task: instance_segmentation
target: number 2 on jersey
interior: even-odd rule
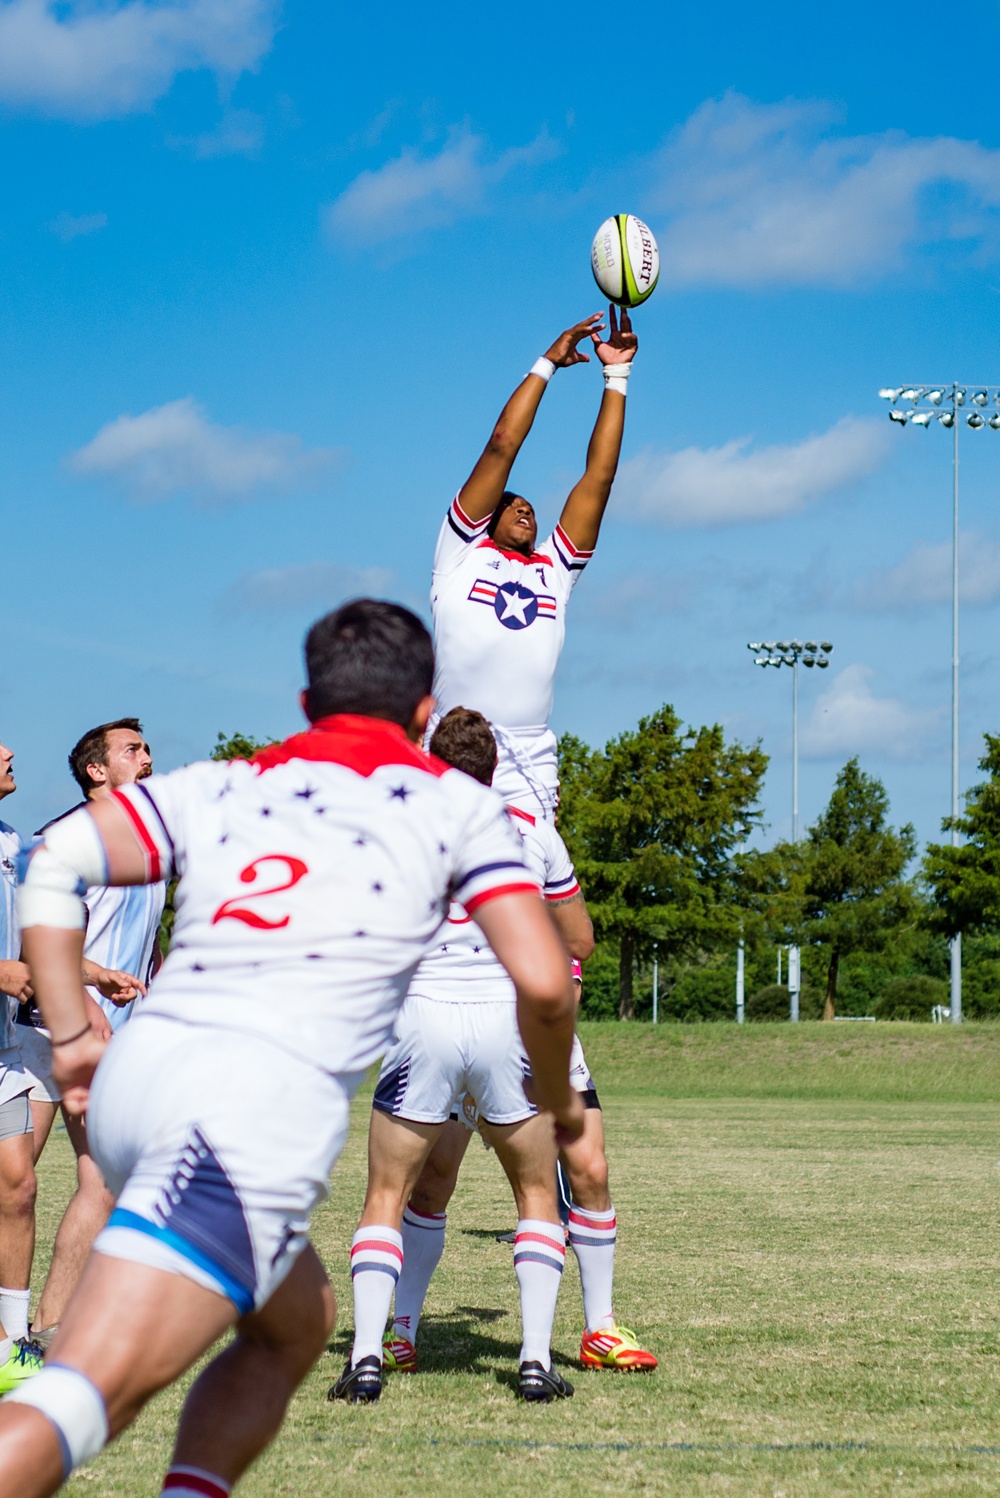
[[[272,854],[258,857],[242,869],[239,876],[242,883],[251,884],[257,880],[259,866],[273,862],[282,864],[287,868],[288,877],[285,882],[229,899],[219,906],[212,918],[213,925],[225,919],[238,920],[257,930],[278,930],[288,926],[291,918],[289,914],[275,919],[268,919],[239,901],[258,900],[293,888],[308,871],[308,866],[300,859],[287,855]]]

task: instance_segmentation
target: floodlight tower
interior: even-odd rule
[[[995,431],[1000,430],[1000,387],[943,384],[881,388],[878,395],[890,403],[889,420],[900,426],[911,425],[926,428],[935,420],[953,433],[952,462],[952,628],[951,816],[954,823],[959,813],[959,459],[958,439],[961,422],[961,409],[969,399],[974,409],[965,413],[965,423],[973,432],[987,427]],[[952,938],[950,973],[950,1018],[954,1024],[962,1020],[962,982],[961,933]],[[951,829],[952,846],[958,845],[958,832],[954,824]],[[988,416],[982,414],[985,407],[992,407]]]
[[[774,642],[749,642],[747,648],[754,653],[756,665],[764,668],[788,666],[792,667],[792,841],[797,844],[799,813],[798,735],[798,662],[809,668],[827,669],[833,645],[829,642],[791,640]],[[800,949],[795,946],[789,948],[789,962],[790,1020],[799,1020],[800,966]]]

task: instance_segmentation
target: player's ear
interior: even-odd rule
[[[299,694],[299,703],[305,717],[311,724],[313,721],[309,708],[308,689],[302,688]]]
[[[407,735],[413,743],[422,743],[430,717],[435,707],[435,700],[433,696],[428,694],[417,705],[410,723],[407,728]]]

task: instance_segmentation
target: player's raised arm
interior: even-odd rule
[[[517,1023],[531,1066],[536,1105],[553,1113],[559,1135],[570,1140],[579,1136],[583,1127],[583,1111],[578,1094],[570,1087],[569,1064],[574,1035],[576,1006],[565,951],[538,895],[518,892],[500,896],[477,908],[473,916],[517,988]]]
[[[519,451],[530,430],[548,381],[555,369],[589,361],[589,355],[580,351],[578,345],[589,336],[598,341],[603,326],[601,314],[595,314],[562,333],[517,387],[502,411],[486,447],[458,496],[461,508],[470,521],[477,523],[493,513],[506,488],[509,476]]]
[[[624,426],[627,382],[637,345],[627,309],[621,308],[619,324],[613,305],[610,309],[611,334],[606,341],[602,341],[597,330],[591,333],[598,357],[603,367],[605,388],[598,416],[588,448],[585,472],[568,497],[560,519],[561,527],[575,547],[583,553],[593,551],[618,465]]]
[[[31,855],[18,897],[24,956],[31,969],[35,998],[51,1036],[54,1076],[62,1086],[64,1103],[71,1114],[84,1111],[89,1085],[106,1043],[92,1029],[91,1003],[83,986],[86,913],[81,891],[91,886],[151,883],[163,877],[162,854],[117,793],[111,798],[97,800],[55,823]]]

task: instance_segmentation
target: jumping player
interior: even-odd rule
[[[231,1327],[238,1334],[201,1374],[188,1395],[164,1492],[170,1498],[222,1498],[279,1429],[290,1397],[324,1347],[335,1317],[332,1290],[307,1236],[310,1212],[324,1196],[347,1129],[350,1097],[367,1066],[384,1051],[414,968],[432,943],[451,894],[464,901],[517,985],[519,1021],[539,1097],[567,1139],[580,1135],[583,1111],[568,1082],[574,1006],[564,956],[498,799],[418,749],[432,707],[433,646],[420,620],[399,606],[360,599],[319,620],[306,639],[308,731],[240,763],[201,763],[118,790],[54,825],[28,865],[20,898],[25,948],[56,1056],[55,1072],[71,1112],[87,1107],[94,1156],[118,1198],[52,1346],[49,1365],[0,1405],[0,1492],[46,1498]],[[77,890],[97,883],[140,884],[179,874],[174,942],[148,998],[107,1051],[91,1032],[79,978],[85,912]]]
[[[585,1124],[581,1136],[558,1152],[572,1193],[567,1205],[568,1237],[580,1270],[585,1322],[579,1355],[582,1367],[649,1372],[657,1367],[657,1358],[640,1344],[634,1332],[614,1321],[613,1286],[617,1219],[609,1192],[602,1109],[579,1039],[574,1037],[570,1081],[585,1103]],[[483,1108],[466,1103],[460,1122],[454,1115],[439,1133],[412,1188],[402,1218],[402,1267],[396,1288],[393,1324],[383,1339],[383,1366],[403,1372],[416,1371],[416,1333],[429,1282],[444,1250],[447,1209],[473,1128],[477,1127],[489,1144],[494,1142],[492,1130],[483,1126]],[[509,810],[523,839],[529,864],[540,861],[538,872],[554,920],[573,963],[574,979],[593,948],[592,925],[566,848],[555,829],[510,806]],[[489,726],[480,715],[456,708],[440,722],[431,745],[436,756],[486,783],[497,756]],[[466,992],[472,1002],[489,972],[480,954],[481,942],[463,936],[461,925],[445,927],[445,944],[426,958],[414,981],[414,991],[436,990],[431,975],[435,967],[450,979],[453,992]],[[411,1094],[406,1086],[400,1111],[405,1118]],[[387,1056],[382,1076],[391,1072],[392,1061]],[[513,1236],[516,1263],[519,1225]],[[434,1016],[433,1004],[424,1010]]]
[[[523,1084],[530,1067],[517,1030],[515,993],[509,977],[461,904],[453,904],[441,937],[415,973],[376,1087],[369,1129],[369,1173],[365,1203],[351,1253],[355,1330],[351,1356],[330,1397],[358,1402],[376,1402],[382,1391],[383,1340],[394,1284],[405,1259],[404,1208],[418,1176],[460,1094],[473,1091],[480,1107],[483,1135],[494,1148],[511,1184],[518,1210],[514,1263],[521,1300],[520,1397],[532,1402],[569,1397],[574,1389],[552,1366],[550,1340],[566,1247],[555,1190],[556,1144],[550,1121],[527,1100]],[[579,889],[569,857],[553,825],[508,807],[528,864],[552,910],[579,901]],[[496,743],[482,714],[459,707],[443,717],[431,740],[432,754],[489,786],[497,759]],[[593,946],[584,909],[587,945],[581,940],[582,956]]]
[[[557,801],[558,773],[555,737],[548,727],[553,697],[555,672],[565,635],[566,609],[573,586],[593,553],[618,464],[624,425],[627,382],[638,343],[625,309],[618,324],[614,307],[610,308],[611,336],[603,342],[601,316],[594,315],[561,334],[511,395],[480,458],[452,504],[441,529],[434,560],[431,596],[437,657],[434,691],[440,716],[460,705],[480,711],[492,724],[500,755],[494,786],[505,800],[551,819]],[[578,347],[589,336],[603,367],[605,389],[589,446],[584,474],[569,494],[556,529],[538,547],[535,512],[526,499],[506,487],[515,460],[530,429],[553,371],[590,360]]]

